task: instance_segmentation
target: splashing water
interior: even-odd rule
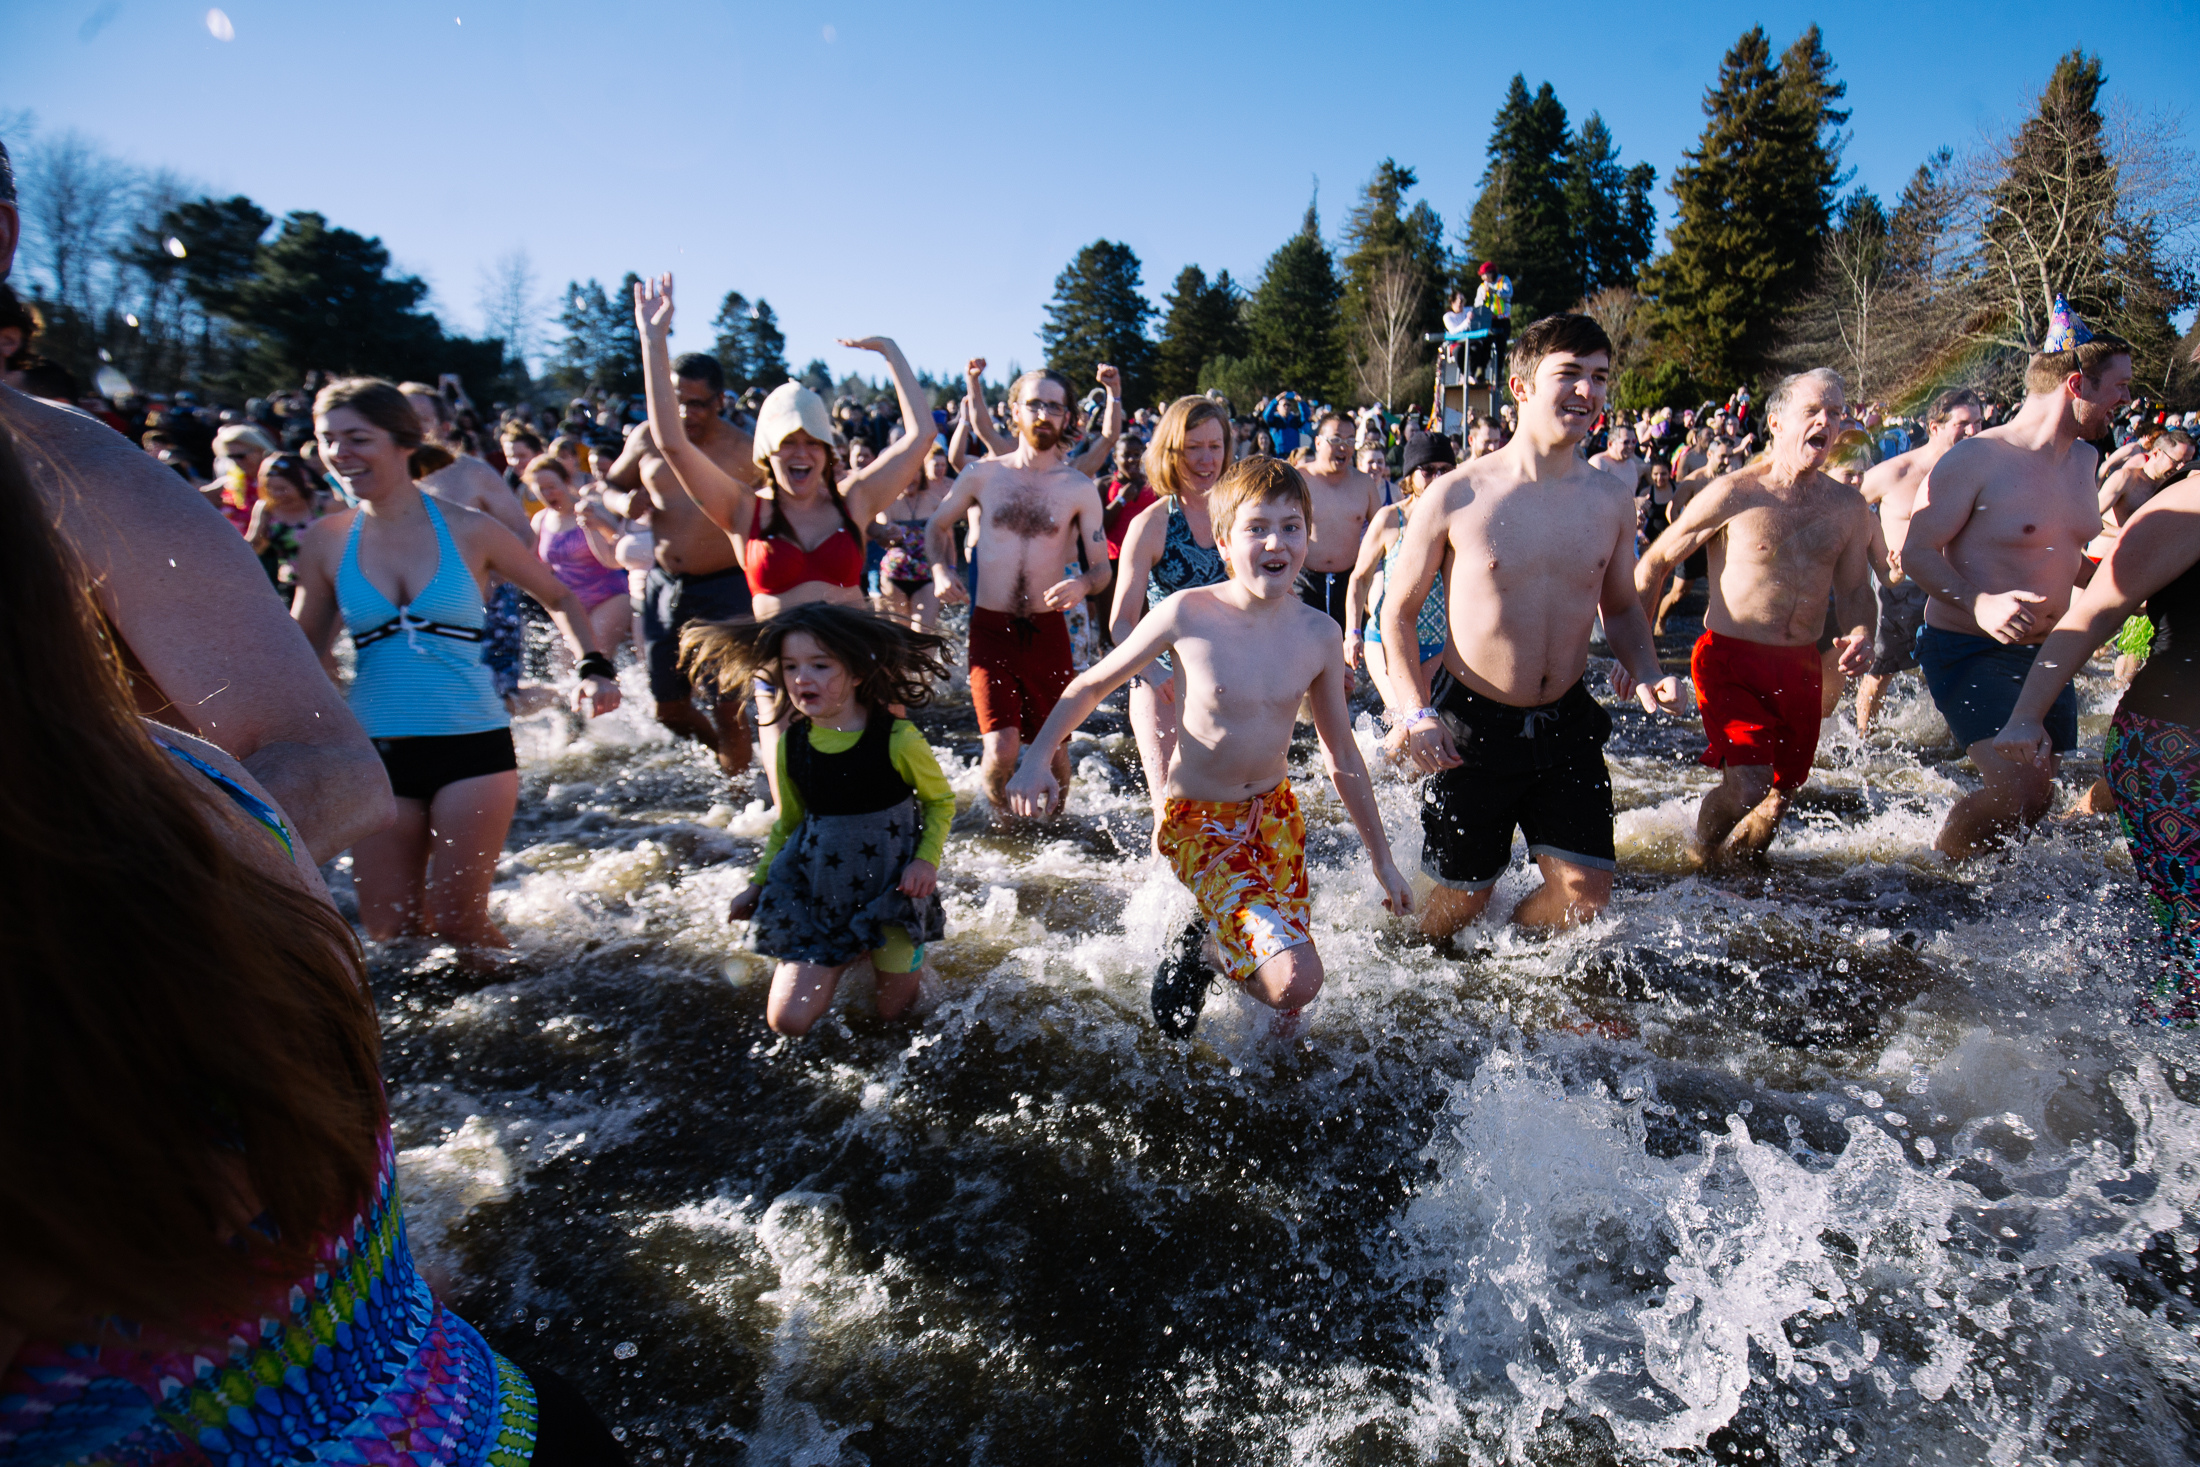
[[[1145,1009],[1151,966],[1191,904],[1145,852],[1147,803],[1121,726],[1072,746],[1081,777],[1064,821],[1024,835],[957,834],[941,870],[950,923],[913,1022],[879,1022],[861,966],[809,1039],[778,1039],[760,1017],[769,969],[722,920],[767,822],[707,761],[623,710],[576,737],[553,720],[521,729],[525,794],[494,900],[517,955],[493,978],[465,977],[444,953],[390,946],[374,959],[416,1246],[500,1347],[568,1374],[644,1463],[1625,1463],[2190,1462],[2200,1444],[2200,1070],[2187,1039],[2125,1022],[2151,955],[2127,857],[2105,821],[2050,822],[2011,861],[1948,873],[1929,848],[1948,803],[1971,781],[1922,693],[1905,678],[1873,743],[1830,723],[1819,767],[1766,866],[1718,879],[1688,874],[1682,841],[1705,786],[1695,729],[1620,710],[1610,752],[1619,804],[1620,894],[1593,928],[1551,940],[1483,927],[1438,950],[1386,917],[1340,805],[1303,762],[1317,933],[1331,985],[1290,1035],[1233,993],[1216,994],[1192,1043],[1158,1038]],[[1417,788],[1388,779],[1380,797],[1402,867],[1418,867]],[[960,793],[975,795],[975,740],[952,708],[931,732]],[[2094,740],[2113,692],[2087,679]],[[1499,888],[1500,913],[1532,885],[1519,868]]]

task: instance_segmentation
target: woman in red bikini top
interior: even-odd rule
[[[773,389],[759,410],[754,436],[755,463],[768,479],[768,498],[726,473],[687,440],[673,395],[668,336],[673,314],[672,277],[668,275],[636,285],[636,316],[642,344],[650,423],[656,441],[683,488],[734,543],[752,593],[755,617],[763,620],[793,606],[821,600],[865,608],[863,584],[866,555],[861,526],[869,523],[919,480],[925,455],[935,440],[928,398],[901,349],[888,338],[841,339],[842,346],[881,353],[894,376],[902,423],[910,428],[873,461],[837,479],[831,418],[819,395],[791,381]],[[771,703],[767,698],[758,704],[761,756],[768,773],[776,769],[777,727],[764,721]]]

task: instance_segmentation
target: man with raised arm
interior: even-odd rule
[[[1299,469],[1313,501],[1312,538],[1298,587],[1301,599],[1327,614],[1337,623],[1341,638],[1347,629],[1347,605],[1350,583],[1367,526],[1384,503],[1380,484],[1353,464],[1354,429],[1349,415],[1329,409],[1317,419],[1312,456]]]
[[[1110,579],[1102,505],[1094,482],[1064,462],[1061,438],[1075,408],[1070,381],[1050,368],[1023,373],[1010,387],[1011,422],[1019,438],[1013,452],[969,465],[929,522],[926,538],[936,591],[943,605],[970,600],[954,571],[953,525],[975,506],[980,528],[974,549],[978,591],[968,634],[971,692],[983,743],[982,779],[996,819],[1010,814],[1005,789],[1023,745],[1035,737],[1075,673],[1065,610],[1106,588]],[[1064,801],[1071,770],[1065,748],[1054,755],[1054,770]],[[1087,570],[1078,570],[1080,545]]]
[[[315,861],[327,861],[394,818],[395,805],[381,760],[279,597],[270,596],[264,570],[234,526],[173,472],[93,417],[0,387],[0,430],[13,434],[32,482],[85,571],[101,612],[114,628],[140,682],[140,703],[154,718],[207,739],[238,760],[282,809]],[[20,228],[12,170],[4,146],[0,146],[0,281],[10,273]]]
[[[656,562],[648,574],[641,616],[642,644],[657,721],[674,733],[712,746],[728,774],[745,769],[751,760],[751,737],[736,698],[722,699],[713,716],[694,706],[692,685],[679,666],[679,631],[692,620],[722,620],[749,614],[751,599],[733,540],[683,488],[646,423],[633,429],[607,475],[607,504],[619,515],[634,515],[636,499],[646,494]],[[724,420],[723,370],[714,356],[689,352],[673,359],[673,383],[683,434],[725,474],[753,488],[763,482],[753,456],[753,436]]]
[[[1858,491],[1823,472],[1845,414],[1843,383],[1829,368],[1782,379],[1766,404],[1771,446],[1764,456],[1704,486],[1648,549],[1634,576],[1646,610],[1657,605],[1666,575],[1700,547],[1708,548],[1709,595],[1704,631],[1692,654],[1691,669],[1708,743],[1701,761],[1725,772],[1698,809],[1698,851],[1707,864],[1768,848],[1795,789],[1808,780],[1821,724],[1822,664],[1818,644],[1831,594],[1836,613],[1835,665],[1850,674],[1862,670],[1871,654],[1876,613],[1869,577],[1875,525]]]
[[[1950,447],[1929,475],[1916,501],[1903,548],[1903,568],[1931,597],[1916,650],[1935,703],[1982,776],[1984,787],[1955,801],[1935,847],[1950,860],[1968,859],[2043,817],[2050,806],[2056,759],[2043,766],[1997,758],[1991,743],[2009,717],[2038,647],[2069,607],[2087,544],[2101,531],[2096,452],[2085,440],[2101,437],[2130,396],[2131,347],[2118,337],[2090,332],[2058,297],[2047,341],[2027,366],[2025,399],[2011,420]],[[2076,746],[2075,694],[2066,684],[2044,723],[2057,756]]]
[[[1977,434],[1983,426],[1983,409],[1976,393],[1965,387],[1942,392],[1927,409],[1928,439],[1923,446],[1890,459],[1866,472],[1861,489],[1865,502],[1876,509],[1889,574],[1876,580],[1878,616],[1874,659],[1858,685],[1856,710],[1858,735],[1867,735],[1885,691],[1896,672],[1918,666],[1914,643],[1925,612],[1926,592],[1902,571],[1901,554],[1917,495],[1930,471],[1954,444]]]
[[[1615,859],[1611,782],[1602,752],[1612,722],[1585,682],[1590,636],[1600,609],[1615,656],[1614,690],[1652,710],[1679,711],[1678,680],[1662,675],[1634,580],[1635,507],[1629,486],[1588,465],[1577,449],[1606,401],[1612,344],[1593,318],[1570,314],[1543,318],[1523,331],[1509,352],[1510,389],[1519,407],[1519,431],[1505,446],[1446,473],[1417,496],[1406,520],[1379,618],[1386,647],[1415,647],[1419,612],[1447,555],[1448,644],[1430,687],[1414,657],[1384,658],[1380,686],[1415,767],[1434,776],[1423,792],[1424,871],[1437,883],[1420,914],[1423,931],[1446,937],[1480,915],[1510,862],[1514,829],[1520,828],[1544,881],[1512,914],[1520,925],[1557,929],[1587,921],[1609,903]]]
[[[1096,371],[1096,379],[1106,398],[1100,429],[1064,459],[1077,472],[1096,478],[1108,465],[1124,428],[1120,373],[1113,365],[1101,364]],[[989,455],[1004,456],[1017,452],[1017,440],[1000,432],[984,409],[982,375],[987,363],[985,358],[971,358],[966,365],[966,401],[980,405],[968,420],[970,430],[984,445]],[[1070,423],[1063,423],[1065,445],[1070,435]]]

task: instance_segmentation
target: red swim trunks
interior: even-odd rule
[[[1707,630],[1695,645],[1691,660],[1691,674],[1708,742],[1700,762],[1713,767],[1771,765],[1776,789],[1793,791],[1809,778],[1821,724],[1821,661],[1817,647],[1764,644]]]
[[[1030,618],[972,607],[969,637],[970,688],[980,733],[1015,728],[1025,744],[1033,741],[1074,675],[1071,642],[1063,613],[1045,610]]]

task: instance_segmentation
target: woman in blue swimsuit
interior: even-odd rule
[[[348,379],[322,389],[314,409],[323,459],[358,501],[358,507],[320,520],[306,533],[295,565],[299,592],[293,612],[315,649],[326,654],[342,621],[358,652],[350,703],[382,757],[399,807],[396,821],[352,848],[361,924],[375,940],[425,933],[467,949],[510,946],[488,914],[487,898],[519,792],[509,716],[482,658],[486,624],[484,605],[492,575],[511,583],[546,607],[579,659],[575,707],[594,716],[617,707],[619,695],[610,660],[595,647],[585,604],[515,534],[484,514],[427,497],[414,482],[411,453],[422,441],[413,408],[394,385],[374,379]]]
[[[1147,610],[1179,590],[1222,582],[1227,576],[1207,512],[1207,495],[1231,461],[1231,426],[1224,406],[1204,396],[1186,396],[1170,404],[1156,428],[1145,455],[1146,476],[1161,497],[1134,518],[1124,535],[1111,616],[1111,637],[1120,646]],[[1156,831],[1177,743],[1179,699],[1174,667],[1165,655],[1130,681],[1129,715],[1155,809]]]

